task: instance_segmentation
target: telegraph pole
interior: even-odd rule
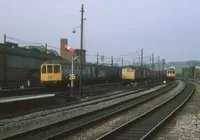
[[[150,61],[149,65],[151,66],[152,58],[153,57],[149,56],[150,60],[148,61]]]
[[[163,77],[164,72],[163,71],[164,69],[165,59],[162,59],[162,66],[161,70],[162,68],[162,73],[163,73],[161,77],[162,79],[161,78],[162,82],[164,80]]]
[[[4,44],[6,44],[6,34],[4,34]]]
[[[158,56],[158,70],[159,76],[161,73],[161,78],[162,76],[162,72],[160,70],[160,56]]]
[[[123,57],[121,60],[121,65],[123,68]]]
[[[81,34],[80,49],[80,72],[79,87],[79,97],[81,100],[82,94],[82,81],[83,67],[83,54],[82,56],[83,52],[83,22],[84,18],[83,17],[84,10],[84,6],[82,3],[81,12]]]
[[[142,79],[144,77],[143,66],[143,49],[141,49],[141,61],[142,73]]]
[[[111,66],[113,66],[113,56],[111,56]]]
[[[158,56],[158,70],[160,70],[160,56]]]
[[[165,60],[164,58],[163,61],[162,70],[164,70]]]
[[[4,77],[4,82],[2,83],[7,84],[7,52],[6,39],[6,34],[4,34],[4,49],[5,47],[4,52],[4,75],[3,73]]]
[[[152,70],[154,70],[154,53],[152,53]]]
[[[97,54],[97,64],[98,66],[99,62],[98,59],[99,61],[98,53]]]
[[[45,52],[47,55],[47,42],[45,45]]]
[[[141,66],[143,69],[143,49],[141,49]]]

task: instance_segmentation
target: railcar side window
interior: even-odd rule
[[[99,76],[100,77],[104,77],[105,76],[105,72],[103,68],[100,68],[98,73],[100,74],[98,74]]]
[[[43,65],[42,69],[42,73],[45,74],[46,72],[46,65]]]
[[[52,73],[53,72],[52,67],[52,65],[48,65],[47,68],[47,73]]]
[[[87,69],[86,72],[89,76],[91,75],[90,71],[90,67],[88,66],[85,68]]]
[[[54,73],[60,73],[60,66],[58,65],[54,65]]]

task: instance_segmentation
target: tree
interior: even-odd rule
[[[25,46],[21,47],[24,48],[39,52],[46,53],[46,50],[44,46],[40,46],[28,45],[29,46]],[[47,48],[47,54],[58,56],[59,56],[59,54],[56,50],[50,49]]]
[[[56,55],[54,56],[59,56],[59,54],[56,50],[50,49],[48,49],[47,52],[47,54]]]
[[[45,52],[45,50],[44,46],[39,46],[27,45],[29,46],[24,46],[21,48],[29,49],[35,51],[41,52]]]

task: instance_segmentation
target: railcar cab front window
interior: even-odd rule
[[[42,73],[45,74],[46,72],[46,65],[43,65],[42,68]]]
[[[60,73],[60,66],[58,65],[54,65],[54,73]]]
[[[53,73],[52,65],[48,65],[47,68],[47,73]]]
[[[127,72],[127,68],[123,68],[122,71],[123,72]]]
[[[131,72],[131,68],[127,68],[127,72]]]
[[[132,68],[123,68],[122,72],[134,72],[134,69]]]

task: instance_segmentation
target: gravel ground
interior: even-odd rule
[[[148,101],[145,103],[141,105],[140,105],[136,108],[134,108],[122,114],[109,119],[102,123],[94,126],[88,129],[82,130],[81,132],[74,134],[73,134],[69,137],[64,139],[71,140],[80,140],[78,139],[85,140],[91,140],[95,139],[100,136],[127,122],[128,121],[137,117],[148,110],[149,110],[158,105],[180,92],[183,88],[185,84],[184,83],[179,81],[180,84],[174,89],[153,99],[153,100]]]
[[[167,85],[162,85],[154,88],[148,89],[148,91],[145,91],[128,95],[129,96],[124,96],[120,98],[114,99],[107,101],[102,102],[97,104],[81,107],[72,109],[69,110],[70,106],[52,110],[50,111],[46,111],[29,114],[24,116],[18,117],[11,119],[0,120],[0,138],[5,138],[9,136],[24,132],[38,128],[44,126],[74,117],[82,114],[88,112],[100,109],[125,100],[149,93],[149,92],[154,91],[160,88],[162,88]],[[101,100],[103,99],[99,99],[97,100]],[[93,102],[95,101],[90,101]]]
[[[42,116],[48,115],[54,113],[61,112],[59,111],[64,111],[80,107],[84,105],[86,105],[97,102],[102,101],[106,98],[107,99],[109,99],[120,96],[121,95],[125,95],[129,93],[135,92],[137,90],[133,90],[129,92],[122,93],[120,93],[124,91],[122,90],[118,90],[120,91],[115,91],[109,94],[112,95],[113,93],[113,96],[107,97],[103,97],[99,99],[96,99],[89,101],[81,103],[79,103],[72,105],[67,106],[53,109],[42,111],[40,111],[32,113],[22,116],[17,117],[10,119],[11,118],[7,119],[4,119],[0,120],[0,126],[4,124],[16,122],[18,122],[31,119],[36,118]],[[81,100],[83,100],[84,101],[88,99],[86,98],[85,98]],[[120,94],[117,94],[118,93]],[[115,94],[117,95],[114,95]]]
[[[197,92],[195,93],[194,94],[189,101],[177,115],[165,126],[154,136],[153,140],[200,140],[200,84],[195,84],[197,89]]]

